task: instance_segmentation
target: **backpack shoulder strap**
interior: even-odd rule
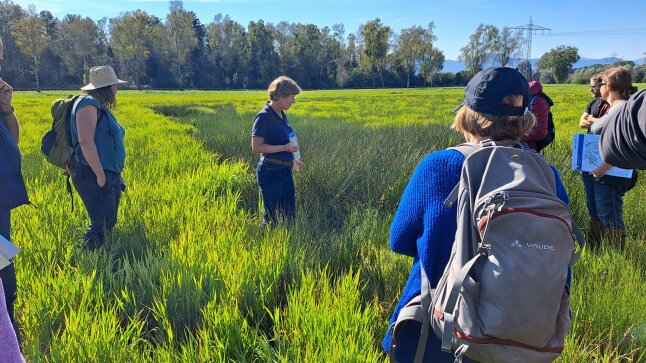
[[[77,111],[78,104],[84,99],[88,98],[92,98],[91,96],[87,95],[82,95],[78,96],[73,105],[71,113],[75,115]],[[97,124],[99,123],[106,111],[103,106],[99,103],[99,105],[97,108]]]
[[[447,149],[451,150],[455,150],[461,153],[465,158],[472,154],[486,145],[482,144],[470,143],[464,143]],[[453,189],[443,203],[447,207],[452,207],[458,197],[459,187],[459,182]]]
[[[542,92],[537,95],[539,96],[545,100],[548,105],[548,107],[550,107],[554,106],[554,102],[553,101],[548,95],[543,92]]]

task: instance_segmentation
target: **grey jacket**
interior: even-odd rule
[[[625,103],[612,113],[611,118],[601,134],[600,150],[603,160],[612,165],[623,168],[646,169],[646,89],[634,94],[634,95]]]

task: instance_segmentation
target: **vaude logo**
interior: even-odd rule
[[[534,249],[545,250],[554,251],[555,249],[556,248],[552,245],[536,243],[530,243],[528,242],[524,243],[524,247],[518,240],[516,240],[510,244],[512,247],[521,248],[525,247]]]

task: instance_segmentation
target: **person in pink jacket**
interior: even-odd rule
[[[2,280],[0,280],[0,362],[7,363],[24,363],[25,361],[21,354],[20,350],[14,329],[8,314],[5,299],[4,291],[2,287]]]
[[[528,146],[535,150],[539,151],[536,142],[542,140],[546,137],[548,130],[548,122],[549,106],[547,101],[542,97],[537,96],[543,92],[542,84],[538,81],[529,82],[531,96],[529,106],[530,111],[534,114],[536,121],[535,126],[526,133],[522,140],[528,144]]]

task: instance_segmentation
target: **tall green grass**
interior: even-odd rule
[[[127,166],[123,176],[129,186],[122,200],[117,227],[107,246],[91,253],[77,246],[88,219],[81,207],[72,212],[61,173],[39,156],[39,139],[50,125],[49,104],[63,93],[16,93],[15,105],[22,124],[23,169],[34,206],[18,208],[13,215],[13,238],[23,251],[16,262],[20,287],[17,307],[27,359],[38,362],[124,362],[317,361],[359,362],[386,361],[379,345],[398,296],[407,278],[412,260],[388,251],[388,229],[401,194],[418,162],[429,152],[462,142],[459,135],[450,130],[453,108],[461,101],[462,88],[422,90],[304,91],[287,115],[299,135],[305,166],[295,177],[299,212],[295,228],[260,229],[261,214],[254,169],[258,158],[250,152],[250,127],[266,98],[265,92],[119,92],[117,117],[126,127]],[[642,182],[626,196],[625,215],[630,236],[625,252],[606,246],[595,252],[587,251],[575,267],[572,303],[574,322],[561,362],[646,361],[646,229],[643,202],[646,190]],[[589,96],[584,86],[545,87],[556,103],[553,109],[557,126],[557,141],[546,152],[546,158],[557,166],[569,191],[576,220],[585,227],[587,214],[580,176],[570,171],[569,144]]]

